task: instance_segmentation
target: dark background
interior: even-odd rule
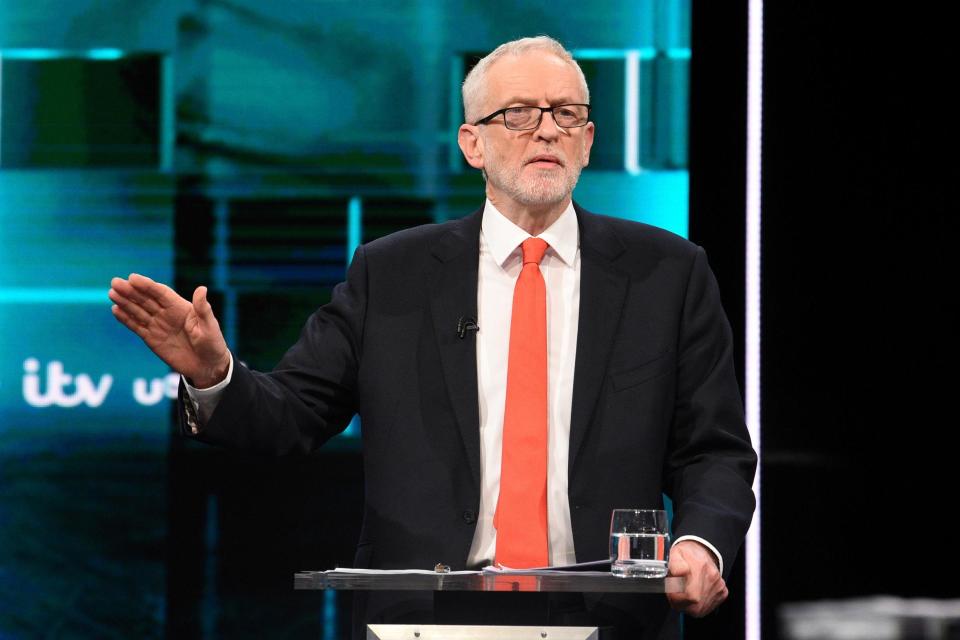
[[[948,219],[958,177],[955,142],[956,101],[947,91],[956,76],[955,37],[944,9],[856,3],[766,2],[764,12],[762,303],[762,596],[764,637],[777,637],[777,607],[784,602],[889,594],[910,597],[956,597],[955,558],[949,536],[954,486],[955,293],[957,288],[947,254],[955,242]],[[745,3],[694,2],[691,83],[691,239],[705,245],[718,275],[735,332],[742,335],[744,224],[732,211],[744,211]],[[724,634],[701,637],[740,637],[733,623]]]

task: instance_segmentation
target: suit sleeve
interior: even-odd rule
[[[208,424],[203,424],[195,436],[190,428],[191,406],[182,385],[178,410],[181,433],[205,442],[245,450],[279,455],[313,451],[333,436],[345,429],[356,412],[357,378],[361,353],[366,305],[367,276],[364,250],[362,246],[356,251],[345,281],[336,286],[330,303],[316,311],[307,321],[298,340],[287,352],[274,370],[266,374],[250,370],[238,363]]]
[[[691,268],[684,299],[678,348],[677,396],[664,475],[664,489],[674,502],[674,536],[693,535],[710,541],[724,557],[724,571],[728,574],[749,526],[755,506],[752,484],[757,461],[744,420],[743,408],[734,368],[732,331],[722,308],[718,287],[703,250],[698,247]]]

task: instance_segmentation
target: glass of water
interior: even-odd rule
[[[659,578],[666,576],[670,542],[667,516],[665,510],[639,509],[617,509],[612,512],[610,535],[610,547],[611,571],[614,576],[627,577]]]

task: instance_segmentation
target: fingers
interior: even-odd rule
[[[203,322],[209,322],[213,317],[212,308],[207,298],[207,287],[203,286],[198,286],[193,293],[192,302],[193,306],[198,318]]]
[[[684,557],[681,548],[677,547],[672,552],[669,559],[668,570],[670,575],[681,576],[689,574],[691,570],[689,564]]]
[[[701,617],[705,616],[714,611],[720,604],[726,600],[729,594],[725,583],[721,577],[717,576],[715,581],[708,581],[709,585],[705,590],[706,595],[703,600],[700,606],[692,615]]]
[[[114,317],[132,331],[142,338],[146,332],[146,328],[141,323],[136,320],[117,305],[113,305],[111,308]]]
[[[157,300],[133,287],[130,282],[121,278],[113,278],[111,281],[111,291],[114,291],[121,296],[125,300],[136,304],[146,311],[151,314],[156,314],[163,308]],[[116,297],[111,296],[111,300],[117,301]]]
[[[137,302],[122,295],[113,287],[108,293],[109,298],[115,303],[114,307],[122,312],[124,318],[140,327],[147,326],[153,315]],[[118,315],[115,310],[114,315]]]
[[[702,589],[695,591],[690,591],[689,584],[683,593],[668,594],[668,599],[672,607],[696,617],[703,617],[715,610],[719,605],[727,599],[729,592],[722,578],[718,577],[716,582],[704,580]]]
[[[728,597],[728,590],[713,561],[707,557],[699,558],[694,554],[688,557],[678,545],[671,554],[669,565],[669,575],[685,577],[684,591],[679,593],[668,593],[667,597],[671,607],[697,617],[705,616],[714,610]]]
[[[719,605],[723,603],[727,598],[729,593],[721,578],[718,584],[714,585],[707,593],[702,602],[690,608],[689,613],[695,617],[703,617],[715,611]]]
[[[704,601],[699,584],[695,585],[691,575],[686,575],[685,580],[684,590],[681,592],[667,594],[668,600],[671,606],[675,609],[696,615],[696,612]]]
[[[154,281],[148,277],[135,273],[131,273],[126,281],[122,279],[116,278],[114,280],[128,283],[133,296],[137,296],[141,300],[145,302],[148,300],[155,304],[160,308],[167,308],[178,303],[182,298],[171,289],[165,285]],[[123,288],[119,291],[125,295],[127,295]]]
[[[695,593],[691,587],[692,581],[691,568],[689,564],[685,559],[682,552],[682,548],[678,546],[673,549],[670,555],[668,566],[668,575],[678,577],[684,577],[684,590],[681,592],[667,594],[668,600],[671,606],[675,609],[683,611],[687,611],[690,607],[696,604]]]

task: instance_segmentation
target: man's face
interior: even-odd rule
[[[560,129],[549,113],[544,113],[538,129],[519,131],[506,129],[501,115],[480,127],[482,166],[486,173],[488,197],[495,203],[508,199],[522,206],[537,206],[559,204],[568,199],[579,177],[582,168],[588,164],[594,129],[592,122],[583,127]],[[482,116],[506,107],[527,105],[543,107],[586,102],[576,70],[569,63],[547,52],[534,50],[518,56],[505,56],[488,69]]]

